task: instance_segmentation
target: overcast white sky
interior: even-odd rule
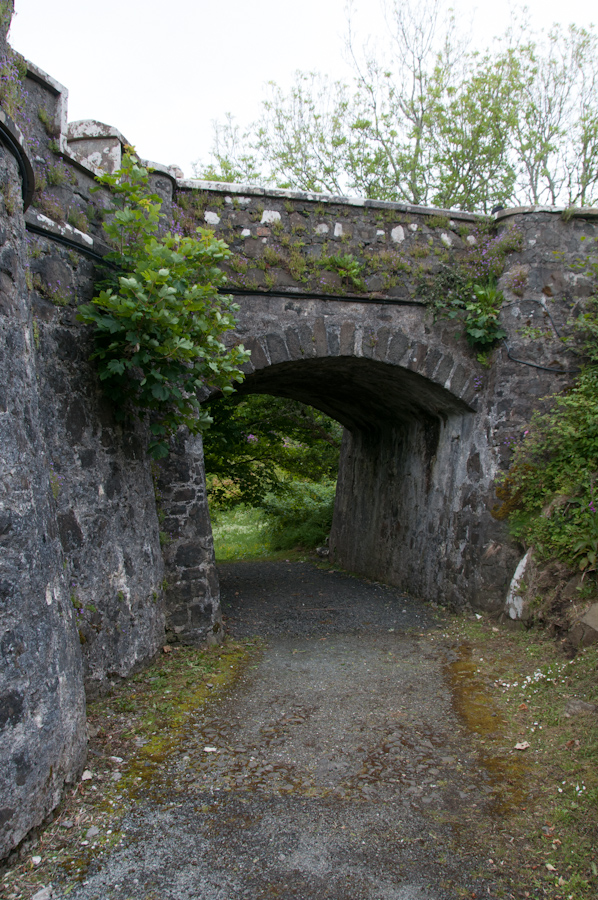
[[[192,176],[191,161],[208,155],[212,132],[211,122],[230,110],[242,122],[256,117],[265,84],[269,79],[288,86],[296,69],[323,71],[335,78],[349,78],[343,55],[346,0],[177,0],[169,5],[162,0],[102,0],[98,4],[85,0],[18,0],[9,39],[14,48],[69,88],[69,120],[93,118],[117,127],[145,158],[182,167],[188,177]],[[510,16],[508,1],[454,0],[453,5],[483,44],[504,31]],[[598,18],[587,0],[527,0],[531,20],[538,29],[556,21],[586,25]],[[378,0],[354,0],[363,36],[383,26]]]

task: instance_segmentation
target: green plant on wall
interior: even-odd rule
[[[27,72],[27,66],[23,57],[6,44],[5,55],[0,58],[0,106],[9,116],[19,124],[24,105],[24,90],[23,85]]]
[[[226,278],[218,266],[229,257],[229,248],[208,229],[199,228],[194,238],[159,232],[162,224],[161,199],[150,191],[148,172],[132,153],[127,153],[118,172],[101,176],[98,180],[111,189],[116,210],[103,227],[115,250],[108,257],[114,268],[108,272],[100,291],[90,304],[80,306],[78,319],[94,327],[95,349],[91,357],[96,359],[105,393],[113,403],[120,421],[133,414],[148,420],[151,436],[148,453],[156,459],[168,455],[168,439],[183,424],[196,434],[212,421],[197,399],[197,392],[207,384],[218,388],[225,394],[232,392],[232,381],[242,381],[240,367],[249,357],[242,345],[227,349],[220,339],[223,333],[233,327],[236,308],[230,297],[218,293]]]
[[[532,546],[541,557],[558,559],[587,573],[596,572],[598,560],[598,293],[598,247],[595,243],[593,250],[573,267],[587,275],[594,285],[594,294],[585,301],[583,308],[571,324],[572,332],[568,340],[569,348],[579,356],[582,366],[579,376],[571,388],[554,398],[550,412],[535,415],[519,441],[514,440],[512,464],[497,488],[497,497],[501,502],[491,511],[498,519],[508,519],[512,532],[527,545]]]
[[[472,235],[475,243],[469,244],[459,261],[455,260],[451,266],[442,264],[436,272],[423,274],[418,281],[418,291],[427,304],[433,309],[435,315],[463,320],[465,339],[474,349],[485,355],[501,339],[507,335],[499,323],[499,313],[504,300],[503,294],[497,287],[497,281],[504,269],[507,255],[522,248],[522,235],[517,228],[506,229],[495,235],[488,229],[481,227]]]
[[[520,441],[515,443],[513,458],[508,472],[497,488],[497,497],[502,503],[492,510],[496,518],[508,518],[513,534],[526,544],[535,547],[540,556],[559,559],[571,566],[578,566],[584,571],[595,571],[598,534],[598,375],[598,368],[589,366],[570,391],[555,398],[553,409],[544,415],[536,415]]]
[[[322,258],[321,265],[326,269],[337,272],[344,283],[361,291],[365,290],[365,285],[361,276],[364,266],[351,254],[337,254]]]
[[[473,285],[471,299],[455,301],[455,310],[449,313],[449,317],[462,314],[466,340],[473,347],[485,351],[489,349],[499,340],[506,337],[506,332],[499,323],[498,317],[503,300],[502,292],[497,289],[495,285],[490,284],[485,286]]]

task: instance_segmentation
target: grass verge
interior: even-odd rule
[[[448,676],[453,685],[454,706],[472,734],[481,764],[491,770],[496,759],[501,761],[502,770],[494,774],[513,788],[502,795],[511,798],[492,819],[479,820],[470,838],[486,862],[481,875],[494,882],[497,898],[549,898],[553,900],[594,900],[598,894],[598,654],[596,646],[581,651],[573,660],[566,659],[556,643],[540,631],[510,631],[483,620],[453,617],[444,635],[454,638],[459,658],[451,664]],[[514,789],[523,777],[523,790]]]
[[[228,561],[236,559],[258,559],[270,556],[271,552],[267,537],[268,524],[265,515],[261,509],[242,506],[237,506],[227,510],[219,510],[212,513],[212,523],[216,561]]]
[[[190,717],[208,703],[218,699],[224,690],[232,685],[259,650],[259,642],[227,640],[221,647],[202,649],[169,647],[152,666],[116,687],[111,695],[94,701],[88,705],[89,754],[86,769],[78,786],[67,792],[51,823],[23,843],[17,860],[5,866],[0,875],[0,896],[5,900],[27,900],[46,885],[59,886],[59,896],[66,897],[78,882],[84,880],[90,864],[103,853],[119,844],[122,838],[121,823],[138,795],[160,790],[160,766],[165,757],[177,747]]]

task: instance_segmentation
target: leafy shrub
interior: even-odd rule
[[[503,504],[493,511],[497,518],[509,517],[513,534],[536,548],[540,556],[560,559],[570,565],[579,565],[582,570],[595,570],[598,542],[598,367],[588,367],[581,375],[575,386],[567,393],[556,398],[555,405],[549,413],[535,416],[521,443],[516,447],[510,469],[496,493]]]
[[[569,341],[571,349],[578,354],[585,365],[573,387],[557,397],[551,412],[535,415],[520,444],[516,446],[510,468],[497,489],[497,497],[503,502],[492,511],[497,518],[508,518],[513,534],[535,548],[541,557],[558,559],[569,565],[577,565],[584,573],[598,570],[598,298],[595,294],[586,300],[582,311],[572,323],[573,329]],[[574,268],[587,274],[598,285],[598,256],[595,249],[578,262]]]
[[[234,325],[232,298],[218,294],[225,278],[218,265],[229,257],[229,248],[208,229],[198,228],[196,237],[165,234],[158,238],[162,219],[160,198],[149,190],[148,172],[133,155],[126,154],[120,171],[97,179],[111,188],[117,208],[103,228],[116,249],[109,257],[115,267],[106,276],[105,287],[90,303],[80,307],[78,319],[95,327],[95,357],[105,393],[114,404],[118,419],[133,414],[149,419],[152,438],[147,451],[156,459],[168,455],[168,438],[183,424],[196,434],[212,421],[206,411],[201,409],[195,394],[207,384],[220,388],[225,394],[233,391],[230,381],[244,378],[238,367],[249,358],[242,345],[227,350],[219,336]]]
[[[320,483],[295,481],[291,482],[283,495],[269,498],[261,504],[270,524],[267,535],[272,550],[282,550],[291,549],[297,546],[308,549],[324,543],[329,533],[332,522],[336,484],[333,480]]]
[[[509,228],[495,236],[479,228],[473,235],[474,243],[467,246],[461,259],[449,267],[443,266],[433,274],[426,274],[420,280],[418,287],[424,299],[437,315],[452,318],[458,318],[463,321],[465,338],[474,349],[484,352],[489,350],[506,335],[498,320],[501,307],[504,301],[503,293],[497,289],[496,283],[503,271],[507,254],[522,250],[522,234],[517,228]]]
[[[342,426],[319,411],[291,399],[262,395],[237,396],[215,400],[207,406],[214,423],[204,436],[204,452],[210,502],[221,509],[242,503],[250,507],[260,506],[264,497],[286,491],[286,484],[296,478],[316,482],[336,477],[342,433]]]
[[[505,337],[507,333],[500,325],[498,317],[503,300],[503,294],[492,284],[482,286],[474,285],[471,299],[465,302],[453,313],[457,315],[460,311],[464,311],[464,323],[466,340],[471,346],[487,350],[499,340]]]

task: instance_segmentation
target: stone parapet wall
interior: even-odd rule
[[[363,200],[297,192],[244,188],[240,186],[185,181],[179,183],[173,215],[175,223],[183,232],[190,233],[198,226],[208,226],[232,248],[233,257],[226,268],[231,288],[237,291],[303,292],[314,295],[366,297],[376,301],[418,301],[417,284],[424,274],[436,271],[473,243],[481,220],[473,214],[431,209],[390,202]],[[334,259],[343,256],[353,257],[360,270],[355,278],[344,276],[336,269]]]

